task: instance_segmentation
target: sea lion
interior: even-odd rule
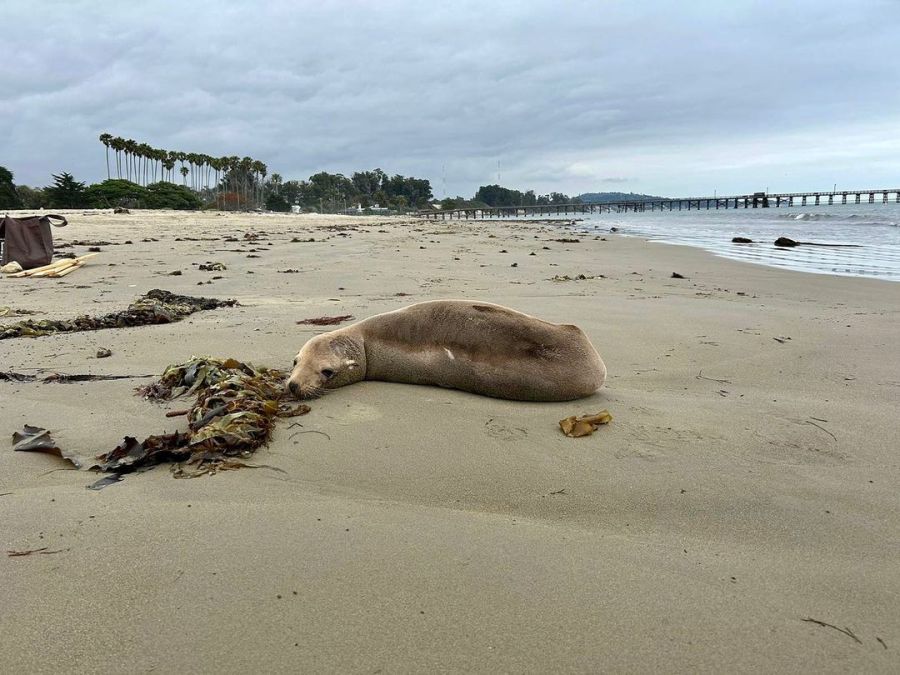
[[[441,386],[504,399],[535,401],[566,401],[588,396],[603,385],[607,367],[584,333],[575,325],[556,325],[495,304],[460,300],[444,300],[418,303],[398,310],[376,315],[346,327],[318,335],[306,342],[295,359],[286,387],[298,399],[314,398],[329,390],[363,380],[375,380]]]

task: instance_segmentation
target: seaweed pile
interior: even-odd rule
[[[326,316],[310,318],[296,321],[297,324],[302,325],[314,325],[318,326],[335,325],[354,319],[354,315],[339,315],[337,316]]]
[[[131,472],[141,467],[167,462],[177,462],[172,471],[176,477],[193,477],[227,469],[249,466],[237,458],[246,458],[270,439],[276,418],[303,415],[311,409],[305,405],[291,405],[283,401],[285,372],[278,370],[252,366],[233,359],[217,359],[206,357],[194,357],[188,362],[168,367],[158,381],[138,390],[139,394],[151,400],[168,400],[193,394],[197,397],[192,407],[187,411],[188,431],[149,436],[142,441],[127,436],[114,450],[97,457],[100,463],[90,468],[118,474]]]
[[[39,337],[61,332],[73,332],[172,323],[198,311],[234,306],[238,301],[231,299],[227,300],[179,295],[161,289],[153,289],[130,304],[126,310],[95,317],[85,315],[69,320],[27,320],[0,327],[0,339],[24,337]]]

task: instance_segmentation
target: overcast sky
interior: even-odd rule
[[[104,131],[159,147],[215,155],[249,155],[291,180],[322,170],[347,173],[372,168],[430,179],[436,196],[472,195],[479,185],[493,182],[541,193],[622,190],[676,196],[812,189],[897,186],[900,182],[900,2],[894,0],[783,2],[579,2],[553,1],[478,2],[311,1],[227,2],[204,0],[161,2],[1,0],[0,23],[4,28],[0,77],[0,163],[14,172],[17,184],[47,185],[51,174],[66,171],[89,183],[106,177],[104,150],[96,138]]]

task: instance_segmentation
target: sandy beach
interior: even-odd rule
[[[0,340],[0,371],[148,375],[202,353],[286,369],[306,338],[328,329],[295,323],[314,316],[351,315],[358,319],[425,299],[466,298],[499,303],[550,321],[578,324],[594,342],[610,370],[606,387],[588,399],[567,403],[518,403],[428,387],[364,381],[315,400],[297,428],[280,421],[272,442],[252,458],[264,467],[177,481],[164,465],[97,492],[84,488],[98,477],[45,454],[12,452],[10,438],[25,423],[49,428],[62,446],[88,456],[112,449],[122,438],[178,430],[185,419],[163,417],[183,404],[153,404],[133,394],[148,378],[64,384],[0,382],[0,669],[6,672],[881,672],[900,670],[900,463],[897,452],[900,393],[900,283],[790,272],[717,258],[703,251],[613,235],[581,235],[576,224],[433,222],[377,217],[151,212],[76,212],[55,235],[57,243],[106,241],[88,265],[63,279],[0,279],[0,305],[40,314],[0,317],[0,326],[25,318],[63,318],[116,311],[152,288],[240,301],[237,308],[200,312],[177,324]],[[560,434],[559,419],[606,408],[615,419],[589,438],[571,439]],[[224,262],[224,272],[199,271],[206,262]],[[43,553],[10,557],[8,553],[46,547]],[[62,250],[87,253],[87,243]]]

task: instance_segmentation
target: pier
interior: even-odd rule
[[[513,218],[529,216],[569,216],[598,213],[615,213],[752,208],[771,208],[849,204],[900,203],[900,188],[886,189],[846,190],[827,192],[772,193],[758,192],[744,195],[656,199],[594,203],[581,203],[523,206],[510,206],[419,211],[414,215],[431,220]]]

